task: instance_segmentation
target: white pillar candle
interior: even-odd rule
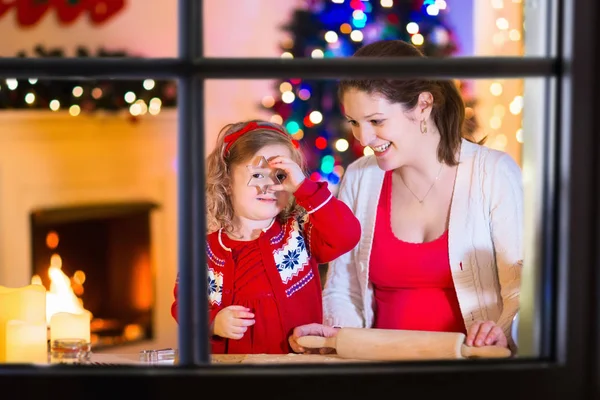
[[[48,363],[47,336],[47,326],[45,321],[35,323],[16,320],[8,320],[5,326],[6,339],[5,358],[5,363],[40,363],[44,364]]]
[[[89,311],[85,311],[84,313],[78,314],[63,312],[56,313],[51,316],[50,323],[50,338],[51,342],[57,339],[83,339],[90,343],[90,329],[91,315]]]
[[[6,338],[6,330],[7,322],[11,320],[15,320],[33,324],[43,323],[46,326],[46,288],[42,285],[32,284],[18,288],[11,288],[0,286],[0,363],[6,362],[6,348],[11,345]],[[47,348],[47,337],[44,335],[43,343]]]

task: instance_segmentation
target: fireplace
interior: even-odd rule
[[[149,202],[128,202],[126,203],[91,204],[31,210],[30,218],[32,261],[32,273],[48,290],[53,302],[48,301],[49,314],[60,311],[71,312],[69,308],[79,307],[92,313],[91,331],[93,348],[97,349],[128,344],[153,339],[155,293],[151,255],[150,217],[157,204]]]

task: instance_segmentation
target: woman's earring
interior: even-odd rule
[[[422,119],[420,123],[420,130],[422,134],[428,133],[427,132],[427,124],[425,119]]]

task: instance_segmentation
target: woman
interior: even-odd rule
[[[522,262],[523,196],[521,170],[508,154],[481,146],[461,137],[466,109],[454,82],[422,79],[355,79],[342,81],[339,86],[339,99],[355,138],[373,150],[374,154],[360,158],[348,167],[340,187],[339,198],[349,205],[360,221],[363,234],[356,248],[330,263],[324,290],[324,325],[299,326],[289,340],[295,352],[305,351],[296,342],[297,337],[307,335],[334,336],[336,331],[332,327],[355,327],[460,332],[467,334],[467,344],[476,346],[493,345],[514,347],[510,333],[512,320],[518,310]],[[355,57],[424,57],[414,46],[401,41],[381,41],[364,46],[356,52]]]

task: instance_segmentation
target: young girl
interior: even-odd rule
[[[287,339],[297,325],[322,322],[322,300],[318,264],[326,263],[353,249],[359,241],[361,230],[357,219],[346,205],[332,196],[325,182],[316,182],[306,179],[303,169],[304,161],[301,153],[281,126],[268,122],[254,120],[225,126],[219,135],[216,147],[207,159],[206,196],[208,229],[206,254],[208,271],[209,317],[212,353],[246,354],[259,353],[282,354],[291,352]],[[177,282],[171,315],[177,320]]]

